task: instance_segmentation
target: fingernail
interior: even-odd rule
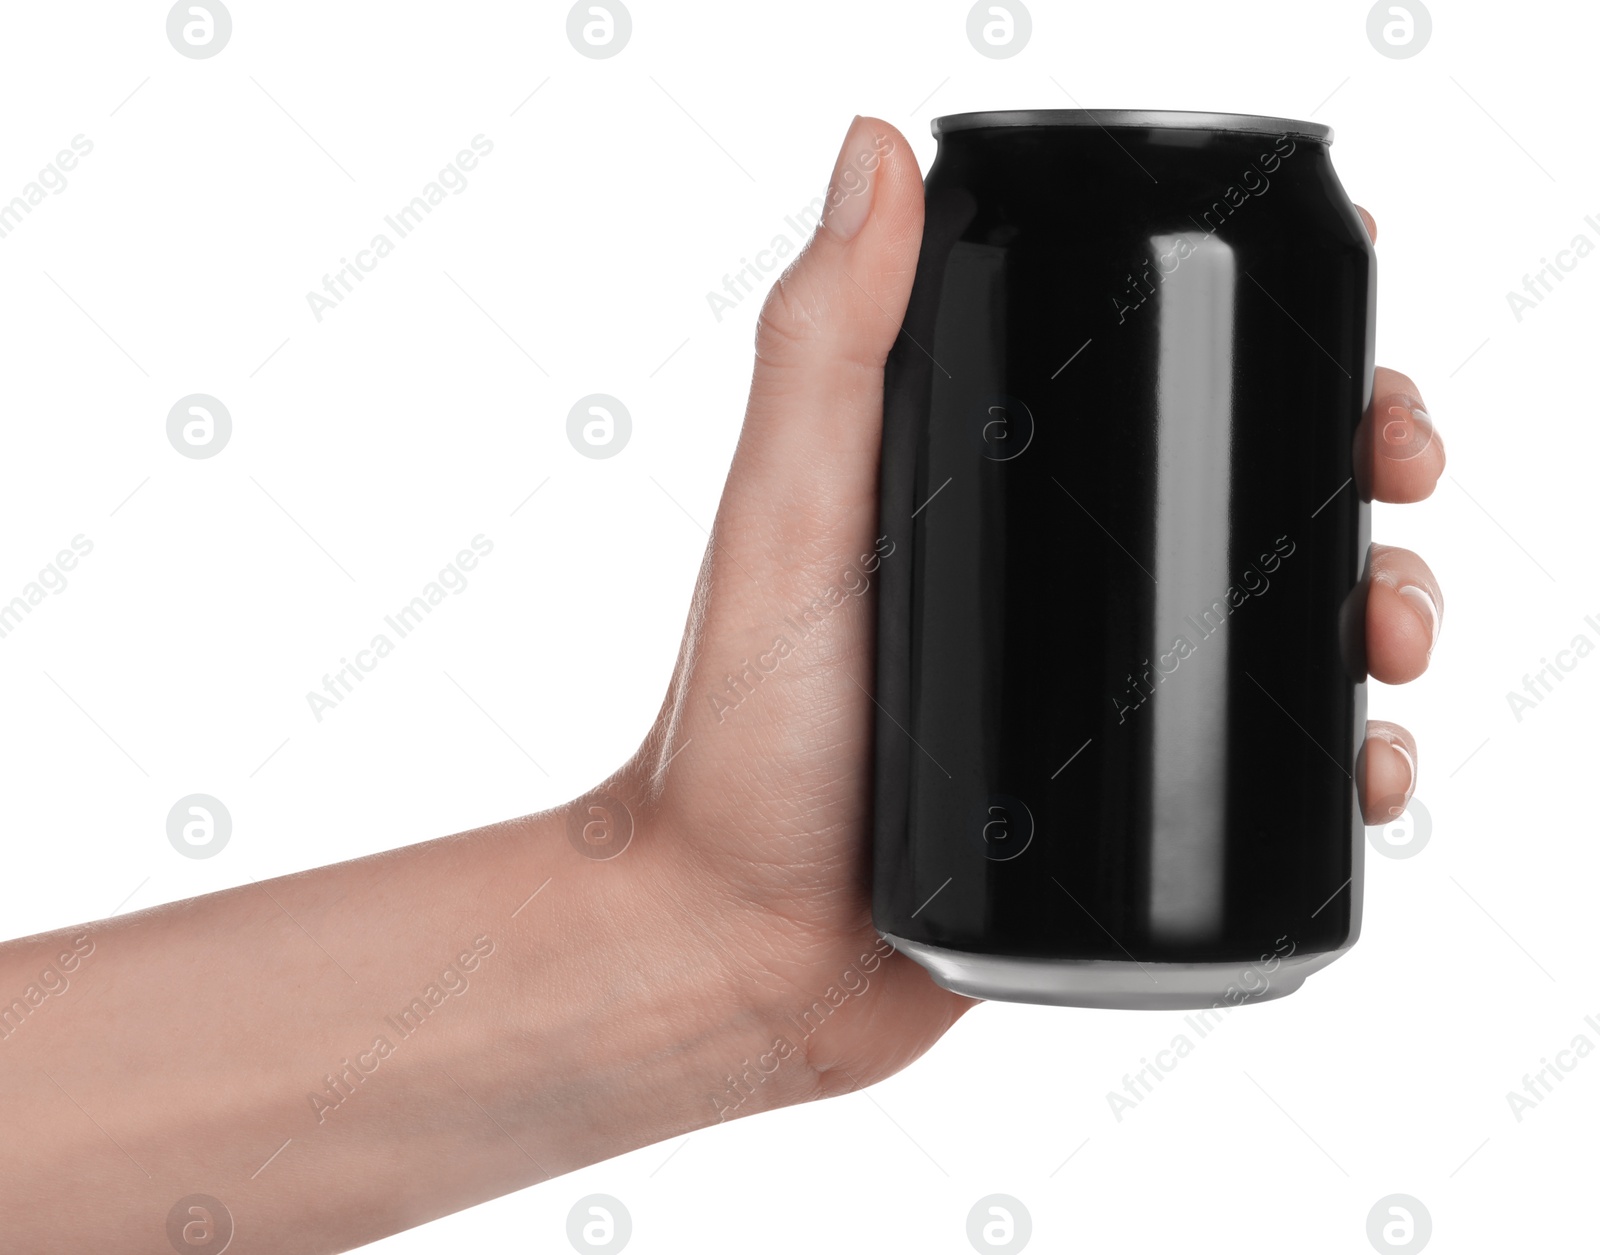
[[[1430,591],[1421,586],[1413,584],[1402,584],[1395,589],[1422,621],[1428,633],[1428,655],[1430,659],[1438,636],[1441,622],[1440,612]]]
[[[1406,803],[1415,787],[1417,779],[1416,762],[1403,740],[1396,734],[1386,728],[1373,728],[1369,734],[1375,739],[1381,740],[1402,759],[1407,771],[1407,783],[1400,796],[1398,804],[1392,804],[1387,807],[1389,818],[1396,818],[1405,813]]]
[[[1443,444],[1430,414],[1419,405],[1409,405],[1401,400],[1382,408],[1378,416],[1380,425],[1378,447],[1381,456],[1394,461],[1409,461],[1419,456],[1435,443]]]
[[[881,162],[881,152],[871,126],[858,115],[853,121],[842,146],[828,190],[822,223],[838,240],[847,241],[854,237],[865,223],[871,211],[876,170]]]

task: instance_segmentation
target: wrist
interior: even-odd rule
[[[818,1082],[787,1021],[787,1010],[744,944],[748,906],[734,900],[712,869],[700,867],[644,790],[622,774],[559,809],[489,831],[514,838],[515,857],[495,862],[520,868],[496,894],[514,914],[505,929],[510,958],[514,1067],[564,1079],[560,1089],[531,1085],[506,1117],[549,1150],[538,1159],[552,1175],[728,1119],[819,1097]]]

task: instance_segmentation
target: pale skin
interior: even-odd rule
[[[872,597],[852,597],[726,721],[709,699],[744,660],[772,647],[773,627],[874,548],[883,366],[906,306],[922,230],[922,178],[906,139],[884,121],[860,117],[848,133],[833,180],[853,193],[832,199],[821,229],[765,301],[746,416],[664,705],[636,755],[600,788],[632,812],[632,844],[613,860],[585,858],[569,839],[569,821],[588,801],[435,841],[0,946],[0,1005],[18,996],[79,943],[69,987],[45,999],[0,1041],[0,1230],[9,1249],[168,1253],[168,1210],[187,1194],[213,1195],[232,1213],[237,1255],[338,1252],[612,1156],[729,1118],[847,1092],[883,1079],[919,1057],[976,1002],[943,990],[903,955],[876,958],[867,894],[874,630]],[[1425,562],[1405,549],[1375,545],[1367,619],[1369,671],[1381,683],[1405,683],[1426,670],[1444,601]],[[1409,378],[1380,367],[1358,450],[1376,500],[1424,500],[1444,470],[1444,449]],[[1370,723],[1358,787],[1368,822],[1383,822],[1415,786],[1417,746],[1403,727]],[[389,1022],[452,965],[465,981],[408,1037]],[[794,1018],[845,982],[850,995],[816,1032],[801,1034]],[[323,1081],[359,1055],[374,1066],[332,1094]],[[881,153],[863,179],[857,154]]]

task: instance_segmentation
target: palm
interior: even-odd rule
[[[663,772],[662,823],[690,844],[679,865],[691,873],[689,902],[733,903],[733,912],[710,913],[730,927],[729,943],[741,956],[740,976],[776,1002],[805,1041],[794,1040],[835,1091],[880,1080],[924,1052],[973,1001],[941,989],[904,956],[890,955],[871,924],[869,865],[873,662],[872,598],[875,508],[871,482],[829,522],[817,521],[783,561],[738,540],[727,498],[694,605],[703,609],[699,651],[682,660],[659,728],[676,727],[674,741],[655,736],[639,768],[647,775],[678,749]]]

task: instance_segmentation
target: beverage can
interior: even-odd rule
[[[1271,117],[1185,112],[1049,110],[962,114],[934,120],[939,153],[926,178],[924,236],[908,312],[886,370],[880,532],[897,543],[881,567],[878,605],[873,908],[876,928],[947,987],[975,997],[1102,1007],[1181,1009],[1283,996],[1355,943],[1360,924],[1363,829],[1355,783],[1366,718],[1364,627],[1371,477],[1357,459],[1357,426],[1371,399],[1376,267],[1371,243],[1331,164],[1329,127]]]

